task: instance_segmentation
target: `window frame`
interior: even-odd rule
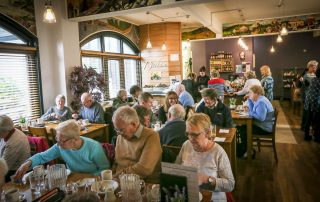
[[[108,60],[119,60],[120,62],[120,89],[125,89],[125,84],[122,80],[124,77],[125,72],[122,73],[121,69],[124,64],[124,59],[133,59],[137,61],[137,68],[136,73],[139,77],[136,84],[141,86],[142,82],[141,67],[141,55],[140,51],[136,45],[130,40],[127,37],[116,32],[108,31],[103,31],[98,33],[97,33],[86,38],[80,42],[81,58],[81,65],[82,63],[82,57],[100,57],[102,60],[102,72],[107,83],[108,83]],[[108,52],[105,51],[104,37],[114,37],[120,41],[120,53]],[[85,50],[81,49],[84,45],[92,40],[97,39],[95,38],[100,38],[101,51]],[[132,49],[135,54],[124,54],[123,47],[124,42]],[[105,100],[109,99],[113,99],[113,97],[111,98],[109,94],[109,88],[105,88],[107,92],[104,92],[104,98]]]
[[[0,52],[4,53],[8,53],[25,54],[34,57],[35,66],[35,70],[37,81],[37,85],[38,89],[37,92],[39,99],[39,112],[39,118],[44,112],[43,101],[42,86],[41,73],[38,44],[38,38],[34,34],[24,27],[15,21],[5,15],[0,13],[0,17],[1,27],[16,36],[26,44],[19,44],[0,42]],[[13,119],[14,123],[18,123],[18,120]],[[33,103],[29,103],[30,105],[35,104]],[[31,111],[35,111],[32,108]],[[34,118],[38,118],[38,117],[31,117]]]

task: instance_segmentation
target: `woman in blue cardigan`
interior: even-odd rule
[[[253,117],[253,133],[260,134],[262,134],[271,133],[272,131],[274,116],[274,109],[271,103],[264,95],[264,91],[262,87],[258,85],[255,85],[250,87],[249,93],[248,106],[248,112],[251,117]]]
[[[95,175],[99,175],[101,171],[110,168],[110,164],[108,160],[100,143],[92,139],[80,136],[80,126],[73,120],[69,120],[59,124],[56,129],[57,133],[56,138],[57,143],[45,152],[38,153],[33,156],[20,166],[16,173],[16,180],[21,179],[23,176],[29,169],[41,164],[43,164],[60,157],[65,161],[67,168],[74,172],[89,173]]]

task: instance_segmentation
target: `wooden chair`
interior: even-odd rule
[[[274,155],[274,157],[277,163],[278,161],[276,149],[275,140],[275,133],[277,121],[278,115],[278,111],[276,107],[274,110],[274,120],[273,125],[272,132],[267,134],[262,135],[258,134],[253,134],[253,142],[257,142],[258,150],[258,151],[262,151],[260,149],[260,147],[273,147]],[[261,144],[263,143],[268,143],[266,144]]]
[[[54,136],[55,135],[50,135],[47,133],[47,129],[44,127],[36,127],[28,126],[28,130],[31,136],[41,137],[45,137],[49,145],[50,146],[51,146],[56,142]],[[52,132],[54,132],[53,130]]]
[[[101,143],[101,147],[102,146],[107,157],[110,163],[110,166],[112,166],[114,162],[115,158],[115,146],[109,143]]]
[[[176,158],[178,155],[181,149],[181,147],[169,145],[162,145],[162,151],[163,149],[162,156],[162,161],[164,162],[168,162],[172,163],[175,162]]]

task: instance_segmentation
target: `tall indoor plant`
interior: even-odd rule
[[[102,73],[100,74],[95,71],[92,67],[80,66],[75,66],[72,71],[70,75],[70,88],[72,92],[73,96],[73,99],[71,103],[71,106],[73,110],[77,111],[80,109],[81,105],[81,96],[84,92],[88,92],[92,94],[94,99],[99,102],[103,101],[102,100],[102,94],[104,91],[106,87],[106,83],[104,79],[104,77]]]

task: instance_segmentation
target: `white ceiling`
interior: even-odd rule
[[[222,33],[222,24],[227,23],[242,22],[252,20],[271,18],[290,16],[308,14],[320,12],[320,0],[213,0],[207,3],[180,4],[180,7],[173,7],[164,9],[150,10],[150,14],[146,14],[148,10],[144,9],[144,11],[130,14],[115,16],[117,18],[137,25],[157,23],[165,21],[166,22],[182,22],[183,29],[189,28],[193,29],[194,28],[203,26],[207,27],[216,33],[218,38]],[[282,5],[279,8],[278,5]],[[191,16],[188,19],[187,16]]]

